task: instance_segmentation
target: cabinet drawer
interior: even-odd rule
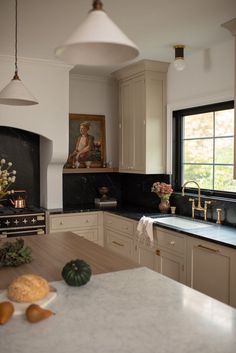
[[[50,231],[59,230],[64,230],[68,229],[69,230],[75,228],[93,227],[98,225],[98,219],[97,214],[86,214],[81,215],[72,215],[54,216],[50,216]]]
[[[106,247],[111,250],[121,255],[131,258],[132,256],[133,241],[125,236],[120,235],[108,230],[105,230],[105,239]]]
[[[107,227],[111,228],[118,231],[132,236],[134,231],[134,226],[133,222],[123,218],[116,217],[111,215],[105,214],[104,219],[104,226]]]
[[[178,235],[172,232],[166,232],[159,228],[156,228],[155,230],[157,237],[157,243],[159,248],[163,248],[176,252],[183,254],[185,253],[186,245],[186,241],[185,237]]]

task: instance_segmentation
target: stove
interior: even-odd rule
[[[11,207],[4,207],[0,208],[0,238],[14,237],[21,236],[40,234],[46,234],[46,217],[45,212],[43,209],[31,206],[33,207],[30,207],[19,209]]]

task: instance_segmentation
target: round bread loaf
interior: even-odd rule
[[[16,278],[10,285],[8,289],[7,295],[10,300],[17,302],[31,302],[36,301],[42,299],[48,294],[49,290],[49,285],[47,281],[43,278],[41,276],[30,274],[26,274]]]

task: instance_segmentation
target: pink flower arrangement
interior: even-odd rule
[[[169,200],[170,197],[173,191],[171,184],[167,184],[162,182],[155,182],[152,186],[151,191],[155,193],[163,200]]]

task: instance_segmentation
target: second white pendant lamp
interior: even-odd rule
[[[69,64],[78,65],[108,66],[122,63],[134,59],[139,53],[139,49],[111,20],[103,10],[103,6],[101,0],[93,0],[93,8],[89,13],[87,17],[75,31],[66,41],[64,44],[56,48],[55,52],[56,56]]]

